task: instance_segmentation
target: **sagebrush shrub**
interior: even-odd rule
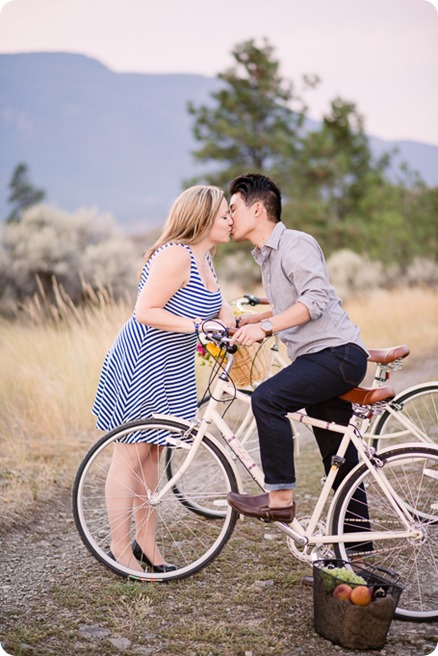
[[[94,209],[81,209],[70,214],[53,206],[37,205],[25,211],[20,221],[4,225],[0,247],[0,311],[9,312],[12,307],[37,291],[37,277],[46,294],[50,295],[54,278],[75,302],[80,301],[83,287],[81,277],[93,286],[112,287],[115,296],[131,290],[135,292],[137,271],[140,258],[134,243],[121,233],[113,217],[109,214],[103,214]]]
[[[383,265],[379,262],[372,262],[366,255],[364,256],[347,249],[343,249],[333,253],[327,261],[327,267],[331,281],[340,297],[345,298],[353,293],[366,291],[381,286],[384,280]]]
[[[327,266],[332,284],[334,285],[338,294],[345,299],[355,293],[365,292],[380,288],[387,289],[403,288],[407,286],[436,287],[438,282],[438,264],[430,259],[418,257],[403,267],[393,262],[386,264],[379,261],[373,261],[365,254],[361,255],[347,249],[343,249],[333,253],[327,261]]]

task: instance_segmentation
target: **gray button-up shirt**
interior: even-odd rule
[[[261,249],[255,248],[252,252],[254,259],[261,267],[263,285],[274,315],[280,314],[299,301],[307,307],[311,320],[305,324],[288,328],[280,333],[281,340],[286,344],[289,358],[294,361],[300,355],[319,351],[325,348],[342,345],[350,342],[356,344],[369,353],[360,337],[359,328],[350,320],[329,280],[323,253],[317,241],[310,235],[300,231],[287,229],[283,222],[278,222],[265,245]]]

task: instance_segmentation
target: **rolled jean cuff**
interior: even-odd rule
[[[295,481],[294,483],[274,484],[265,484],[264,487],[265,491],[289,490],[295,489],[296,485]]]

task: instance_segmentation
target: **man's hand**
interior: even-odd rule
[[[233,344],[235,343],[246,346],[250,346],[255,343],[263,341],[265,337],[265,332],[261,327],[260,322],[256,323],[250,323],[244,326],[238,328],[236,332],[233,336],[231,342]]]

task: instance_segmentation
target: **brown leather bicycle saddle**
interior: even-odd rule
[[[397,346],[383,349],[368,349],[370,356],[368,361],[383,364],[388,364],[402,358],[404,358],[409,355],[410,351],[407,345],[401,345]]]
[[[370,388],[356,387],[340,397],[342,399],[358,405],[372,405],[380,401],[388,400],[394,398],[396,394],[394,388],[391,386],[387,385],[376,388]]]

